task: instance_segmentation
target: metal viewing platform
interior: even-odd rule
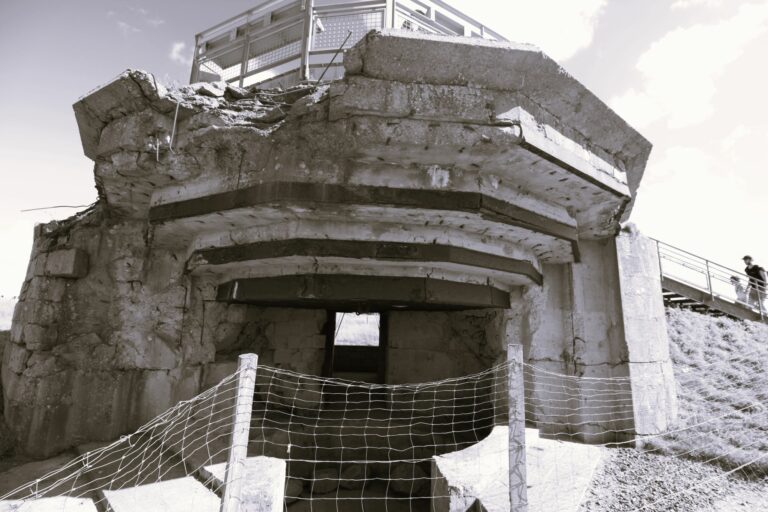
[[[334,80],[344,75],[340,50],[352,47],[371,30],[389,28],[417,31],[425,33],[484,38],[497,41],[507,41],[501,35],[440,0],[262,0],[255,7],[220,23],[196,35],[195,50],[190,82],[222,80],[242,87],[258,84],[263,87],[288,86],[304,81]]]

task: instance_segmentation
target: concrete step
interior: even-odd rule
[[[244,480],[241,490],[241,512],[282,512],[284,488],[286,484],[286,462],[281,459],[266,457],[248,457],[245,462],[245,469]],[[225,479],[226,463],[221,463],[204,467],[199,471],[199,475],[207,486],[217,489],[223,489]]]
[[[175,512],[218,512],[220,505],[220,498],[191,476],[176,479],[112,491],[107,490],[102,492],[107,512],[145,512],[152,511]]]
[[[311,500],[308,490],[304,490],[302,497],[287,506],[287,512],[429,512],[430,508],[430,500],[426,498],[413,499],[401,496],[394,496],[387,492],[387,484],[379,481],[375,481],[366,486],[364,490],[349,490],[340,488],[327,494],[314,495]]]
[[[93,500],[86,498],[77,498],[63,496],[59,497],[44,498],[28,501],[18,501],[12,500],[4,501],[0,501],[0,512],[98,512]]]

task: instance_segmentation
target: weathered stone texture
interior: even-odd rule
[[[501,310],[478,310],[463,312],[391,312],[389,316],[390,342],[388,349],[387,383],[398,384],[434,381],[476,373],[492,366],[506,353],[507,339],[503,330],[505,312]]]
[[[177,355],[180,338],[180,313],[184,308],[184,288],[179,292],[180,269],[162,266],[164,255],[155,253],[147,264],[146,226],[110,218],[109,209],[102,203],[75,218],[38,227],[28,274],[15,311],[10,343],[4,355],[2,376],[6,416],[24,450],[33,455],[50,455],[77,442],[111,439],[123,432],[133,429],[182,398],[193,396],[199,390],[199,376],[186,376]],[[159,374],[154,370],[165,370],[162,377],[170,388],[148,402],[143,389],[157,382]],[[176,332],[165,327],[169,320],[178,324]],[[147,279],[152,270],[162,275]],[[192,379],[194,386],[185,385]]]
[[[88,253],[80,249],[63,249],[48,253],[44,270],[45,276],[68,278],[81,278],[86,276],[88,272]]]
[[[655,241],[645,237],[630,229],[623,231],[615,240],[620,280],[621,306],[632,387],[635,429],[639,435],[651,435],[668,429],[677,417],[677,400],[676,385],[669,350],[669,340],[660,280],[661,270]]]
[[[510,309],[460,312],[391,311],[388,382],[396,383],[452,377],[481,370],[504,360],[507,342],[525,343],[528,360],[560,373],[595,376],[629,375],[628,362],[656,357],[641,351],[642,320],[622,313],[623,292],[613,238],[641,177],[651,145],[551,60],[531,47],[386,33],[372,33],[344,57],[348,77],[329,86],[299,86],[282,92],[235,88],[223,83],[197,84],[167,89],[145,72],[129,70],[74,105],[85,155],[92,159],[99,200],[93,207],[68,220],[36,226],[32,254],[2,361],[2,386],[6,419],[25,452],[42,457],[84,441],[105,440],[132,430],[164,409],[209,387],[233,370],[237,354],[257,351],[260,363],[309,374],[321,374],[325,353],[326,311],[238,304],[236,297],[219,298],[217,286],[238,280],[318,274],[412,278],[495,287],[511,297]],[[398,257],[313,254],[209,262],[201,255],[207,250],[239,251],[244,244],[299,240],[380,241],[398,245]],[[413,247],[439,244],[510,262],[527,271],[483,266],[470,260],[419,260]],[[566,419],[551,411],[533,411],[537,418]],[[627,285],[652,286],[629,273]],[[663,341],[659,330],[654,347]]]

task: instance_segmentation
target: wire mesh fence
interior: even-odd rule
[[[633,448],[637,443],[632,391],[650,377],[589,378],[562,374],[512,360],[472,375],[426,383],[398,385],[376,384],[313,376],[262,365],[257,369],[247,421],[237,421],[234,413],[241,374],[235,373],[194,399],[179,404],[135,432],[103,448],[86,453],[61,468],[0,497],[0,507],[44,500],[55,506],[65,503],[118,510],[137,510],[147,499],[182,492],[189,510],[217,510],[225,491],[226,469],[232,465],[233,430],[239,427],[249,434],[241,478],[244,510],[384,510],[391,511],[468,510],[479,505],[488,510],[510,510],[510,474],[527,478],[527,510],[576,510],[581,504],[597,460],[610,448]],[[666,430],[642,437],[644,451],[724,469],[715,476],[689,486],[650,494],[648,499],[626,510],[673,510],[683,495],[693,494],[735,475],[768,483],[768,440],[764,437],[768,413],[763,404],[733,402],[707,416],[686,416]],[[668,473],[638,474],[614,491],[644,488],[676,476],[671,465]],[[509,431],[526,424],[527,457],[511,458],[513,442]],[[689,394],[710,392],[693,381],[684,381]],[[520,373],[520,389],[510,387],[510,374]],[[743,414],[738,434],[734,432],[733,415]],[[741,384],[733,382],[733,397]],[[258,501],[261,508],[247,508]],[[449,508],[460,502],[465,508]]]

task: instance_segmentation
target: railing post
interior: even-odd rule
[[[247,457],[248,440],[252,413],[252,407],[258,359],[256,354],[246,354],[239,356],[238,367],[237,387],[233,417],[233,427],[221,503],[220,512],[238,512],[240,508],[242,483],[245,476],[245,461]]]
[[[247,73],[248,62],[249,58],[250,35],[246,35],[244,41],[243,53],[241,59],[241,65],[239,81],[238,85],[242,88],[244,85],[244,78]]]
[[[312,44],[314,22],[314,0],[304,0],[304,8],[305,12],[304,23],[304,29],[302,39],[302,46],[300,78],[302,80],[310,80],[310,55]]]
[[[521,344],[508,344],[508,391],[509,425],[509,495],[511,512],[527,512],[528,507],[527,492],[527,481],[525,439],[525,420],[523,348]]]
[[[661,253],[660,244],[659,240],[654,240],[656,241],[657,251],[657,255],[659,264],[660,278],[661,279],[663,284],[663,279],[662,258]]]
[[[200,40],[199,36],[195,36],[195,46],[193,55],[192,66],[190,77],[190,83],[194,83],[198,81],[199,75],[199,56]]]
[[[395,0],[386,0],[384,28],[395,28],[395,24],[396,4]]]
[[[714,293],[712,285],[712,281],[711,277],[710,270],[709,260],[705,260],[706,276],[707,284],[707,288],[710,294],[711,299],[714,300]]]

